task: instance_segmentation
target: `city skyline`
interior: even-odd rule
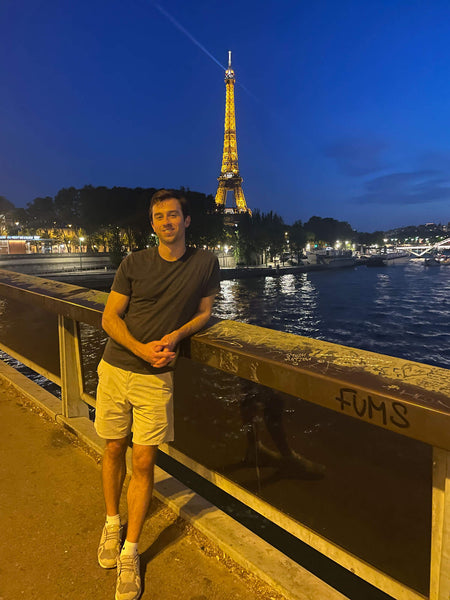
[[[24,206],[38,196],[54,196],[60,188],[73,186],[184,187],[215,195],[222,153],[225,94],[224,74],[230,49],[236,78],[236,118],[239,164],[249,208],[277,212],[288,223],[315,215],[347,221],[357,230],[374,231],[428,222],[447,223],[450,219],[450,147],[447,134],[450,118],[447,107],[450,19],[450,7],[440,1],[426,5],[383,1],[365,3],[320,1],[311,6],[288,0],[283,3],[229,2],[225,13],[222,3],[137,0],[126,6],[119,2],[46,2],[26,0],[19,5],[8,0],[0,6],[0,33],[8,50],[0,59],[4,88],[0,99],[2,135],[0,139],[0,193],[17,206]]]

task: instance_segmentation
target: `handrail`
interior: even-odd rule
[[[35,305],[53,313],[58,314],[76,321],[86,323],[101,329],[101,317],[108,294],[104,292],[81,287],[2,269],[0,269],[0,295],[15,300],[31,302]]]
[[[232,321],[217,321],[182,345],[183,354],[203,364],[295,396],[351,417],[431,445],[434,449],[432,520],[432,543],[430,573],[430,600],[447,600],[450,594],[450,383],[448,370],[410,361]],[[62,413],[67,418],[89,415],[85,401],[93,403],[82,387],[79,324],[83,322],[101,329],[101,316],[107,297],[106,293],[0,269],[0,297],[31,303],[58,315],[62,398]],[[310,545],[399,600],[420,600],[423,596],[299,523],[232,482],[200,465],[171,446],[163,445],[164,451],[261,512]]]
[[[295,396],[330,409],[450,451],[450,379],[448,370],[441,368],[322,341],[232,321],[222,321],[191,338],[191,358],[210,366]]]

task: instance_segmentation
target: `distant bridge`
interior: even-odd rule
[[[405,245],[397,246],[397,250],[398,249],[404,250],[417,257],[422,257],[429,254],[433,251],[438,251],[446,249],[450,249],[450,238],[446,238],[448,239],[442,241],[435,244],[423,245],[424,244],[416,245]]]

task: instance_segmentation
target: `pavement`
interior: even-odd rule
[[[30,388],[34,397],[50,395],[0,361],[0,527],[0,600],[41,600],[113,600],[116,576],[115,570],[105,570],[98,566],[96,552],[104,520],[104,509],[101,491],[99,453],[83,443],[83,434],[74,435],[51,415],[51,411],[30,399]],[[282,555],[259,539],[255,541],[247,537],[250,533],[214,507],[200,509],[216,525],[216,538],[206,535],[159,500],[153,498],[140,542],[141,566],[144,585],[142,600],[232,600],[341,600],[343,596]],[[270,585],[260,577],[249,560],[237,562],[221,548],[221,542],[229,533],[228,521],[232,521],[231,530],[235,541],[227,547],[240,546],[258,553],[256,561],[264,578],[271,568],[287,569],[291,593],[280,593],[284,583]],[[168,491],[174,502],[184,495],[174,479],[163,472],[157,476],[156,487]],[[25,395],[17,385],[18,379],[28,390]],[[126,505],[121,504],[121,516],[126,518]],[[191,492],[188,504],[196,505]]]
[[[0,479],[2,483],[0,494],[2,533],[0,540],[0,600],[37,599],[114,599],[116,570],[104,570],[97,563],[96,551],[104,518],[104,511],[100,485],[100,468],[95,459],[78,446],[74,437],[61,426],[36,414],[19,396],[3,391],[0,397],[1,420],[0,453]],[[235,565],[230,571],[220,550],[212,545],[169,508],[154,498],[144,529],[140,547],[145,586],[143,598],[157,600],[251,599],[264,598],[283,599],[266,585],[254,580]],[[120,513],[126,514],[123,505]]]

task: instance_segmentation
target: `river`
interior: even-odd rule
[[[405,265],[390,267],[360,267],[261,278],[223,281],[214,310],[215,316],[239,321],[327,341],[442,367],[450,368],[450,266],[425,267],[422,261],[411,261]]]

